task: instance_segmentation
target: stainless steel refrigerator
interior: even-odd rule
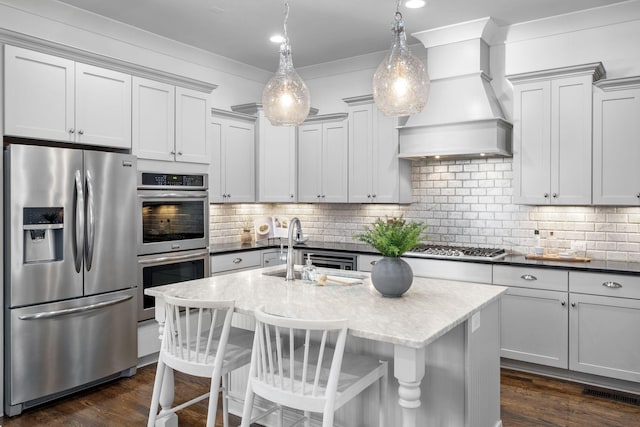
[[[136,160],[134,156],[117,153],[53,147],[13,144],[5,148],[4,205],[5,211],[4,284],[5,356],[4,360],[5,388],[5,413],[11,416],[19,414],[24,409],[105,380],[134,374],[137,361],[137,315],[136,292],[137,268],[136,234],[140,224],[136,210]]]

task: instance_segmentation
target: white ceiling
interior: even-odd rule
[[[282,32],[284,4],[281,0],[58,0],[66,3],[189,45],[197,47],[265,70],[277,69],[278,45],[268,41],[272,34]],[[390,26],[393,21],[396,5],[396,0],[289,0],[290,8],[288,31],[293,53],[294,65],[300,67],[386,50],[391,44]],[[500,26],[617,3],[626,0],[427,0],[427,6],[421,9],[401,8],[408,33],[420,31],[489,16]],[[418,42],[413,38],[410,43]]]

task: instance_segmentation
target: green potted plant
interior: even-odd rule
[[[383,258],[374,264],[371,274],[372,283],[378,292],[387,297],[398,297],[405,293],[411,286],[413,278],[412,270],[408,263],[399,257],[403,254],[423,242],[427,238],[424,234],[427,228],[426,223],[419,221],[408,221],[401,217],[388,217],[384,220],[378,218],[369,226],[364,228],[362,233],[355,234],[353,238],[371,245],[382,254]]]

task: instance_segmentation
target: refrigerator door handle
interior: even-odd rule
[[[34,314],[19,316],[19,320],[26,320],[47,319],[67,315],[81,313],[114,305],[123,302],[133,298],[132,294],[116,299],[92,304],[85,306],[59,310],[35,313]]]
[[[87,194],[87,228],[86,251],[86,267],[87,271],[91,270],[94,251],[95,229],[95,220],[94,189],[93,178],[90,170],[86,170]]]
[[[84,235],[84,197],[83,184],[80,170],[76,170],[75,175],[76,197],[75,222],[75,270],[79,273],[82,267],[82,261],[84,249],[83,241]]]

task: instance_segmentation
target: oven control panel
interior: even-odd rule
[[[145,172],[141,172],[139,177],[138,188],[142,188],[153,189],[171,187],[178,187],[192,189],[206,189],[208,180],[207,178],[207,174],[174,174]]]

